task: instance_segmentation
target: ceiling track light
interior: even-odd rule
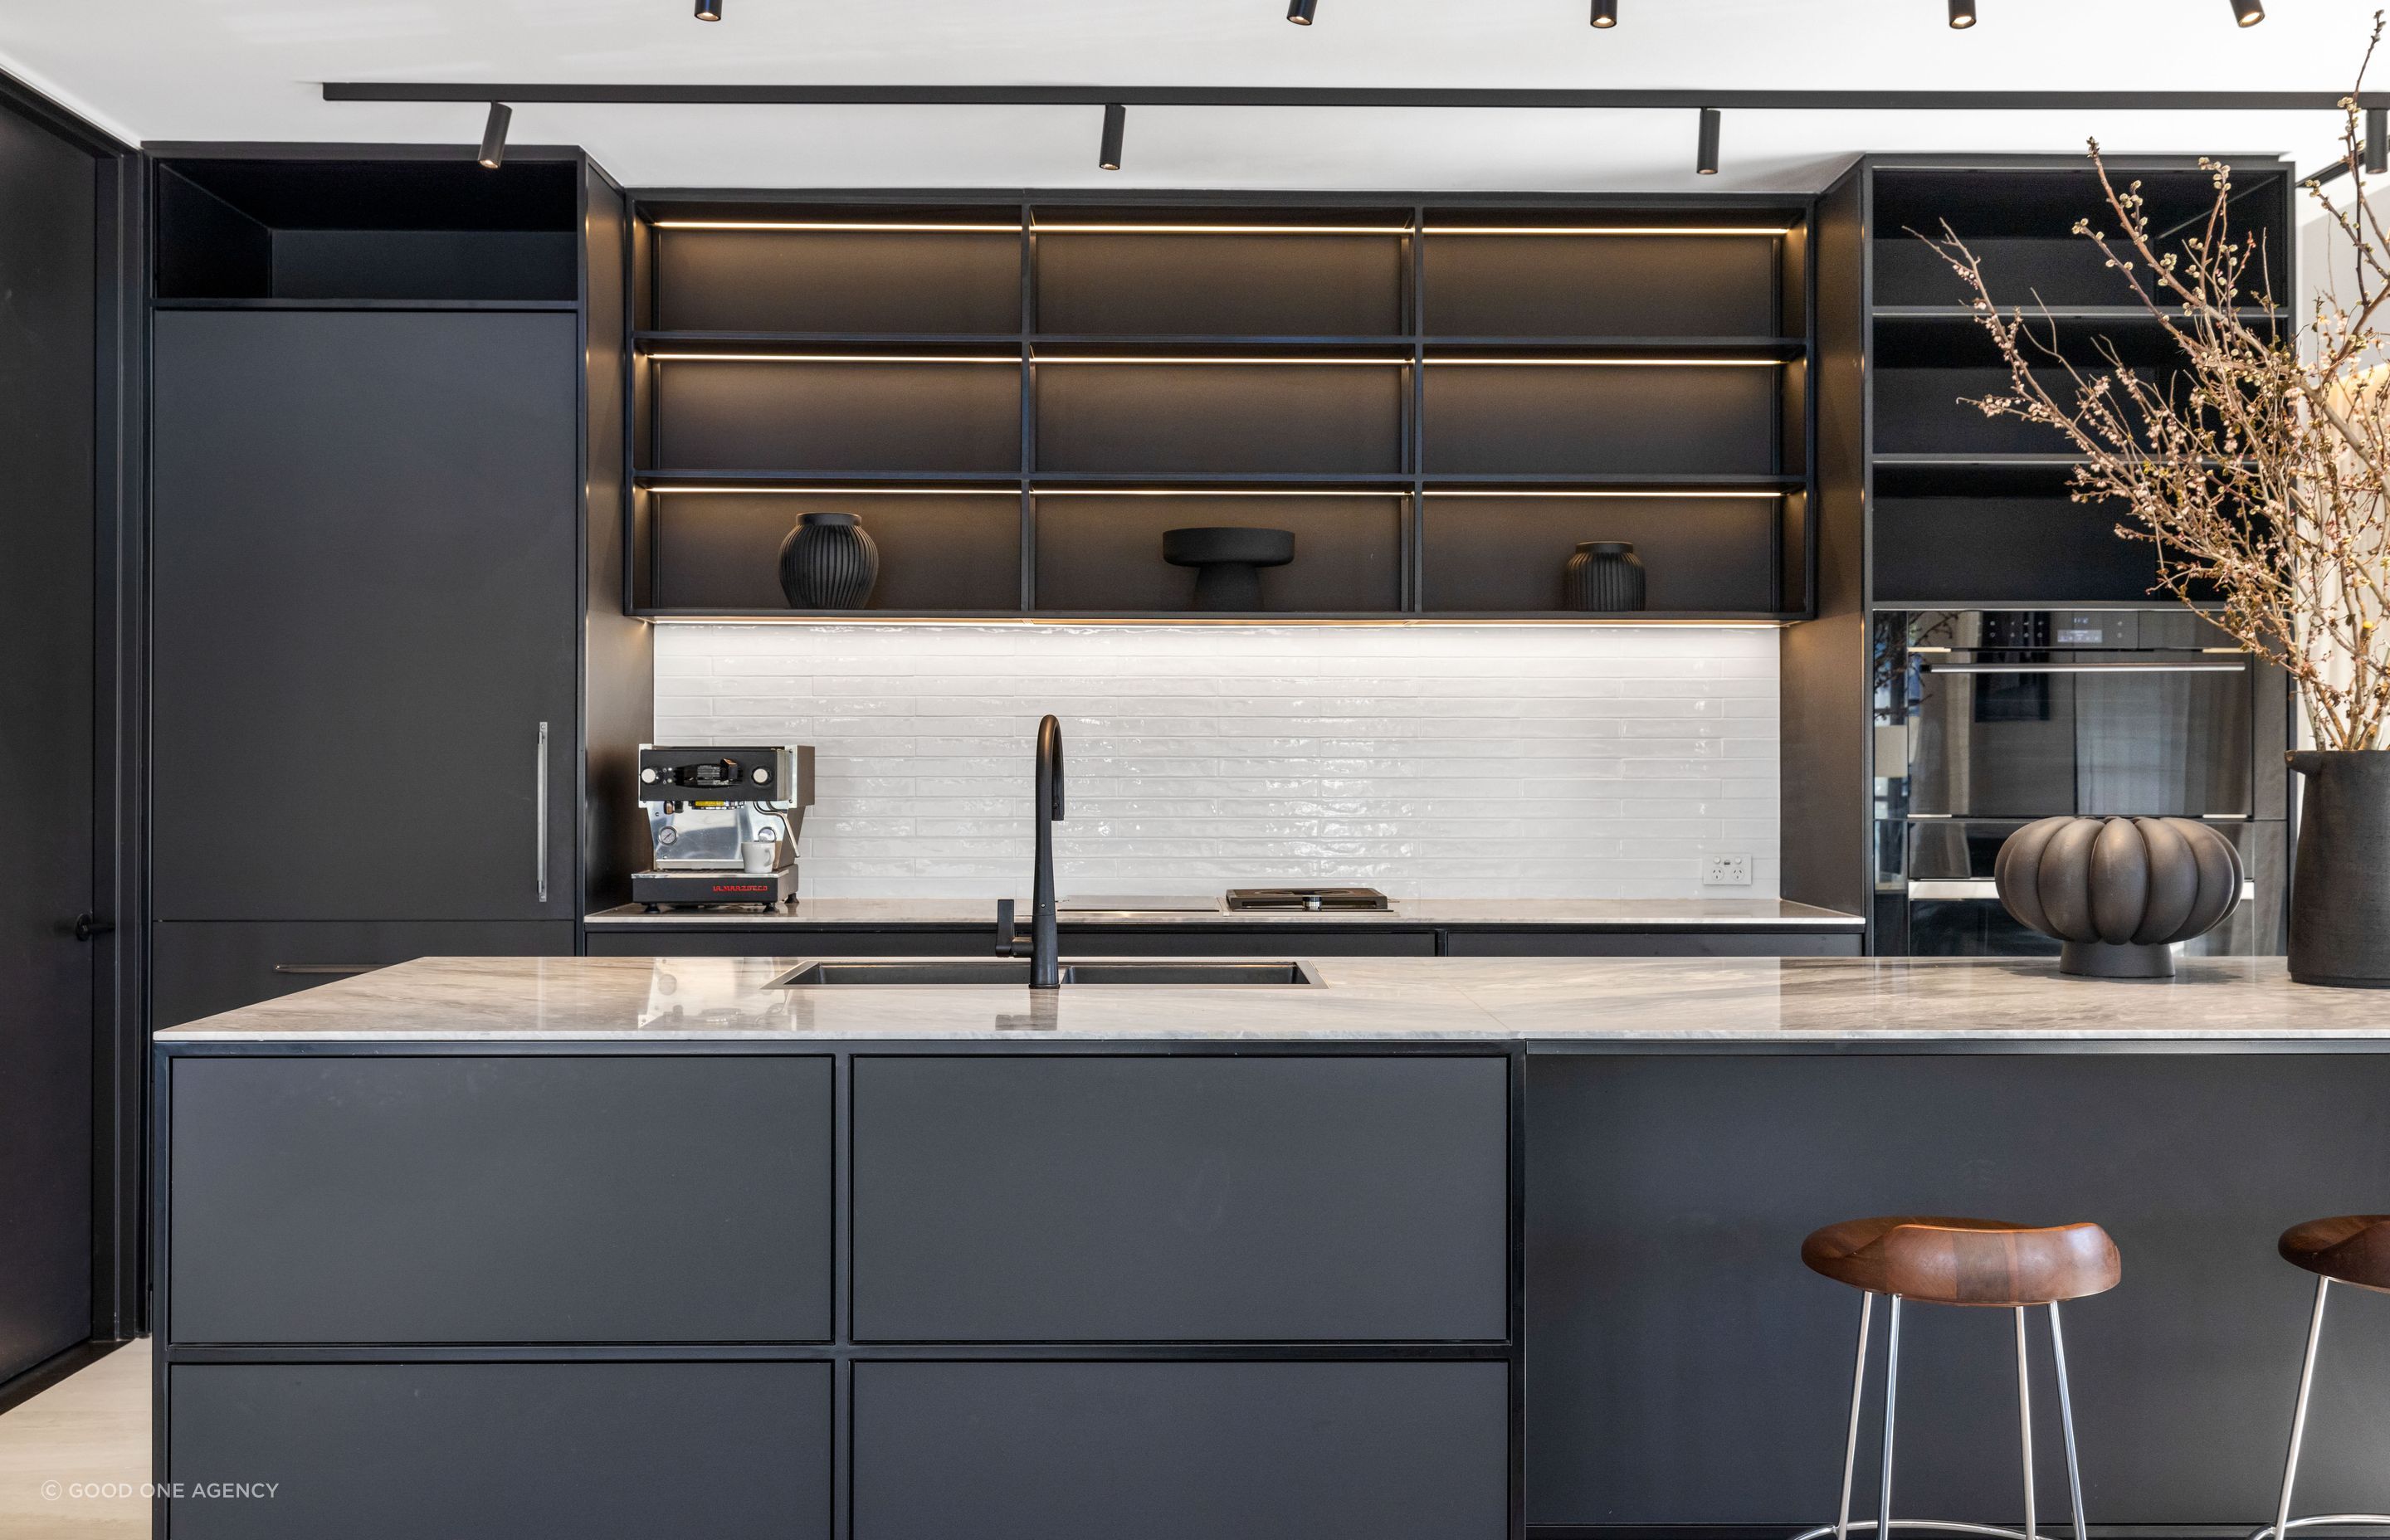
[[[2266,14],[2262,0],[2232,0],[2232,6],[2238,25],[2243,28],[2253,27],[2265,19]]]
[[[1704,175],[1715,175],[1719,170],[1719,148],[1722,114],[1718,109],[1703,107],[1701,110],[1697,154],[1697,173]]]
[[[1590,23],[1594,28],[1606,30],[1616,26],[1618,19],[1618,0],[1592,0]]]
[[[1947,10],[1948,25],[1955,30],[1965,30],[1972,27],[1977,19],[1974,0],[1948,0]]]
[[[1313,24],[1317,6],[1317,0],[1291,0],[1286,19],[1293,24],[1306,26]]]
[[[2365,114],[2365,131],[2361,149],[2363,168],[2366,173],[2377,175],[2390,173],[2390,109],[2368,108]]]
[[[477,159],[478,162],[484,169],[496,170],[502,165],[511,115],[511,108],[501,102],[491,102]]]
[[[1105,108],[1099,164],[1100,170],[1117,171],[1121,168],[1125,120],[1125,105],[1116,102],[1108,104]]]
[[[717,22],[722,19],[722,0],[696,0],[695,8],[695,19],[701,21]]]

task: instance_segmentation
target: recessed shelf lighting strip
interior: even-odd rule
[[[655,362],[771,362],[847,364],[963,364],[1019,366],[1022,361],[1020,355],[951,355],[929,354],[710,353],[650,353],[645,355]]]
[[[1428,235],[1486,237],[1534,236],[1568,237],[1779,237],[1791,234],[1791,227],[1783,225],[1744,226],[1696,225],[1632,225],[1560,226],[1473,225],[1426,225],[1423,232]]]
[[[1019,234],[1024,227],[1018,220],[1008,224],[912,221],[807,220],[747,220],[658,219],[651,221],[653,228],[728,231],[922,232]]]
[[[1159,224],[1105,223],[1061,224],[1038,221],[1028,226],[1035,234],[1265,235],[1317,235],[1407,236],[1412,233],[1411,225],[1358,225],[1285,224]]]

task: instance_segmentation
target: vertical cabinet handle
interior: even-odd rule
[[[549,723],[542,720],[537,725],[535,765],[535,843],[536,864],[535,891],[538,903],[546,904],[549,894],[549,849],[548,782]]]

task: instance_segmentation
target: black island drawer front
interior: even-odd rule
[[[1508,1336],[1508,1060],[1504,1057],[1415,1055],[859,1057],[854,1076],[854,1334],[859,1342],[1499,1341]]]
[[[606,1363],[176,1365],[169,1371],[166,1479],[187,1489],[168,1506],[171,1540],[521,1540],[533,1536],[628,1540],[701,1535],[706,1540],[813,1540],[831,1534],[832,1369],[825,1363]]]
[[[167,1330],[175,1343],[810,1342],[832,1333],[832,1071],[827,1056],[176,1058],[172,1066]]]
[[[854,1373],[853,1540],[1500,1540],[1508,1532],[1508,1367],[1499,1362],[858,1363]]]

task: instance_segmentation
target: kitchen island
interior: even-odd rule
[[[2290,985],[2278,960],[2189,960],[2173,982],[2085,982],[2025,959],[1317,959],[1317,986],[788,987],[805,958],[430,958],[170,1030],[157,1038],[160,1480],[283,1482],[272,1503],[161,1502],[172,1535],[462,1534],[1149,1537],[1622,1535],[1665,1523],[1776,1534],[1832,1516],[1857,1301],[1798,1264],[1807,1229],[1864,1213],[1939,1212],[2107,1225],[2127,1258],[2124,1287],[2070,1309],[2069,1351],[2095,1524],[2252,1527],[2269,1514],[2307,1296],[2271,1239],[2296,1219],[2384,1208],[2390,1160],[2390,1000]],[[1993,1523],[2017,1520],[2011,1328],[1995,1313],[1921,1310],[1911,1321],[1902,1509]],[[2376,1505],[2380,1416],[2358,1388],[2390,1380],[2390,1323],[2360,1300],[2337,1317],[2303,1486],[2317,1510]]]

